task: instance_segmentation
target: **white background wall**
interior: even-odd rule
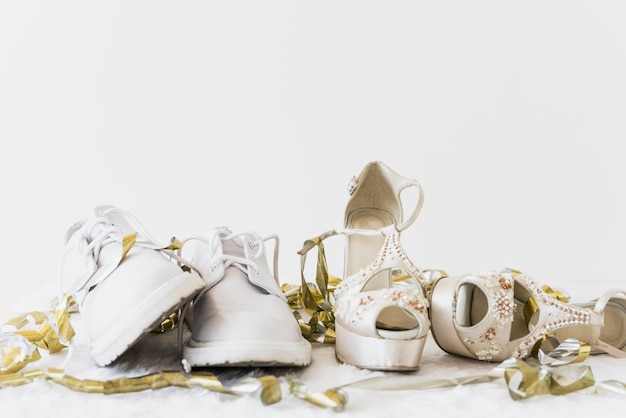
[[[77,220],[90,216],[93,205],[112,204],[133,212],[153,234],[165,240],[203,232],[214,226],[231,225],[281,236],[281,281],[300,282],[297,251],[304,240],[342,224],[348,180],[371,160],[383,160],[400,174],[418,179],[425,190],[425,205],[416,223],[402,235],[405,248],[418,267],[443,269],[452,274],[505,267],[520,268],[543,282],[572,285],[595,281],[623,286],[626,227],[626,171],[623,152],[626,129],[626,3],[619,1],[456,1],[272,1],[118,1],[0,1],[0,177],[2,197],[0,231],[0,313],[7,315],[23,308],[19,301],[57,282],[56,270],[66,229]]]

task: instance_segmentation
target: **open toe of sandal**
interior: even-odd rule
[[[385,243],[378,257],[371,263],[339,284],[335,290],[335,311],[336,355],[342,362],[373,370],[417,370],[430,326],[428,315],[428,303],[422,287],[420,271],[407,259],[397,241],[397,232],[386,236]],[[392,273],[398,271],[408,272],[408,278],[396,283]]]
[[[449,353],[485,361],[503,361],[511,357],[525,358],[530,355],[537,344],[549,336],[560,342],[572,337],[590,345],[593,353],[603,352],[622,357],[626,356],[626,297],[623,291],[611,290],[604,293],[598,300],[583,304],[569,304],[549,288],[540,286],[526,275],[518,271],[507,269],[506,270],[440,278],[431,284],[429,293],[431,332],[438,346]]]

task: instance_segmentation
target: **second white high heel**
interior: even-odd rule
[[[434,282],[429,297],[431,305],[431,332],[438,346],[448,353],[489,362],[502,362],[510,357],[523,358],[530,356],[537,344],[549,337],[560,343],[572,337],[590,346],[591,354],[607,353],[617,357],[626,357],[626,293],[619,289],[610,289],[603,293],[600,298],[584,304],[568,304],[553,297],[527,275],[515,270],[505,269],[500,271],[493,271],[442,278]]]

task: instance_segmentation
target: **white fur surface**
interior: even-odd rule
[[[203,416],[306,417],[334,416],[341,417],[383,416],[390,417],[418,416],[469,416],[473,417],[530,416],[571,413],[583,416],[623,407],[626,395],[575,393],[563,396],[543,395],[520,401],[510,399],[504,378],[490,382],[463,386],[423,390],[383,391],[364,389],[346,388],[348,403],[343,411],[337,412],[315,406],[284,392],[284,398],[277,404],[264,406],[257,395],[236,396],[220,394],[201,388],[169,388],[117,395],[90,394],[75,392],[50,381],[35,381],[29,384],[0,390],[0,407],[2,417],[126,417],[147,416],[154,417],[191,416],[199,414]],[[484,374],[493,369],[495,365],[449,355],[439,350],[430,335],[418,371],[411,373],[387,373],[362,370],[337,362],[332,345],[314,345],[312,365],[304,368],[285,368],[208,370],[214,373],[226,384],[245,376],[258,376],[267,373],[279,376],[294,375],[315,392],[377,376],[404,376],[422,380],[443,379]],[[78,378],[104,380],[125,376],[130,377],[161,370],[178,370],[178,361],[175,332],[148,335],[110,366],[102,368],[94,365],[81,338],[80,313],[71,318],[77,333],[71,353],[67,351],[50,356],[44,353],[42,360],[31,364],[27,369],[55,367],[64,367],[67,373]],[[626,360],[601,355],[589,358],[584,364],[590,366],[597,382],[613,379],[626,383]],[[33,300],[32,309],[48,294],[43,291],[41,300]]]
[[[425,189],[425,207],[418,220],[403,236],[403,245],[419,268],[442,268],[452,275],[488,268],[513,267],[574,292],[580,301],[597,296],[607,285],[624,287],[624,255],[626,251],[626,167],[623,149],[626,132],[626,1],[367,1],[131,1],[0,1],[0,179],[2,187],[0,258],[0,313],[4,319],[25,310],[44,309],[55,291],[40,286],[55,282],[62,238],[71,224],[92,214],[93,205],[112,204],[136,214],[153,235],[164,240],[204,233],[210,227],[230,225],[281,236],[281,277],[299,280],[300,259],[295,255],[303,240],[342,226],[348,181],[369,161],[382,160],[400,174],[417,179]],[[592,416],[625,408],[623,395],[540,396],[520,402],[511,400],[503,381],[461,387],[399,392],[346,389],[350,399],[343,413],[323,410],[287,395],[280,403],[265,407],[257,398],[224,396],[201,389],[172,388],[113,396],[76,393],[50,382],[38,381],[26,386],[0,389],[0,418],[95,417],[342,417],[481,418]],[[177,365],[170,334],[144,340],[112,367],[95,368],[78,340],[66,370],[78,377],[100,379],[130,376]],[[338,364],[331,345],[314,348],[312,365],[296,373],[313,391],[383,374]],[[429,338],[416,378],[448,378],[485,373],[493,366],[444,354]],[[597,380],[616,379],[626,383],[626,360],[600,356],[587,360]],[[28,367],[62,366],[67,354],[61,353]]]

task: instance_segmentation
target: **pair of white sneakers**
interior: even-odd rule
[[[159,245],[133,215],[126,211],[112,206],[100,206],[95,209],[95,217],[77,223],[67,231],[60,267],[61,292],[63,297],[72,296],[78,304],[90,355],[99,366],[109,365],[171,314],[184,306],[189,308],[191,336],[183,345],[183,359],[192,367],[225,366],[268,366],[272,365],[305,366],[311,363],[311,344],[302,336],[298,323],[279,286],[277,275],[278,253],[278,236],[262,237],[253,231],[234,231],[229,228],[213,228],[205,235],[191,237],[183,241],[174,240],[168,245]],[[273,272],[269,269],[265,241],[275,239]],[[189,259],[183,258],[183,247],[194,254]]]

